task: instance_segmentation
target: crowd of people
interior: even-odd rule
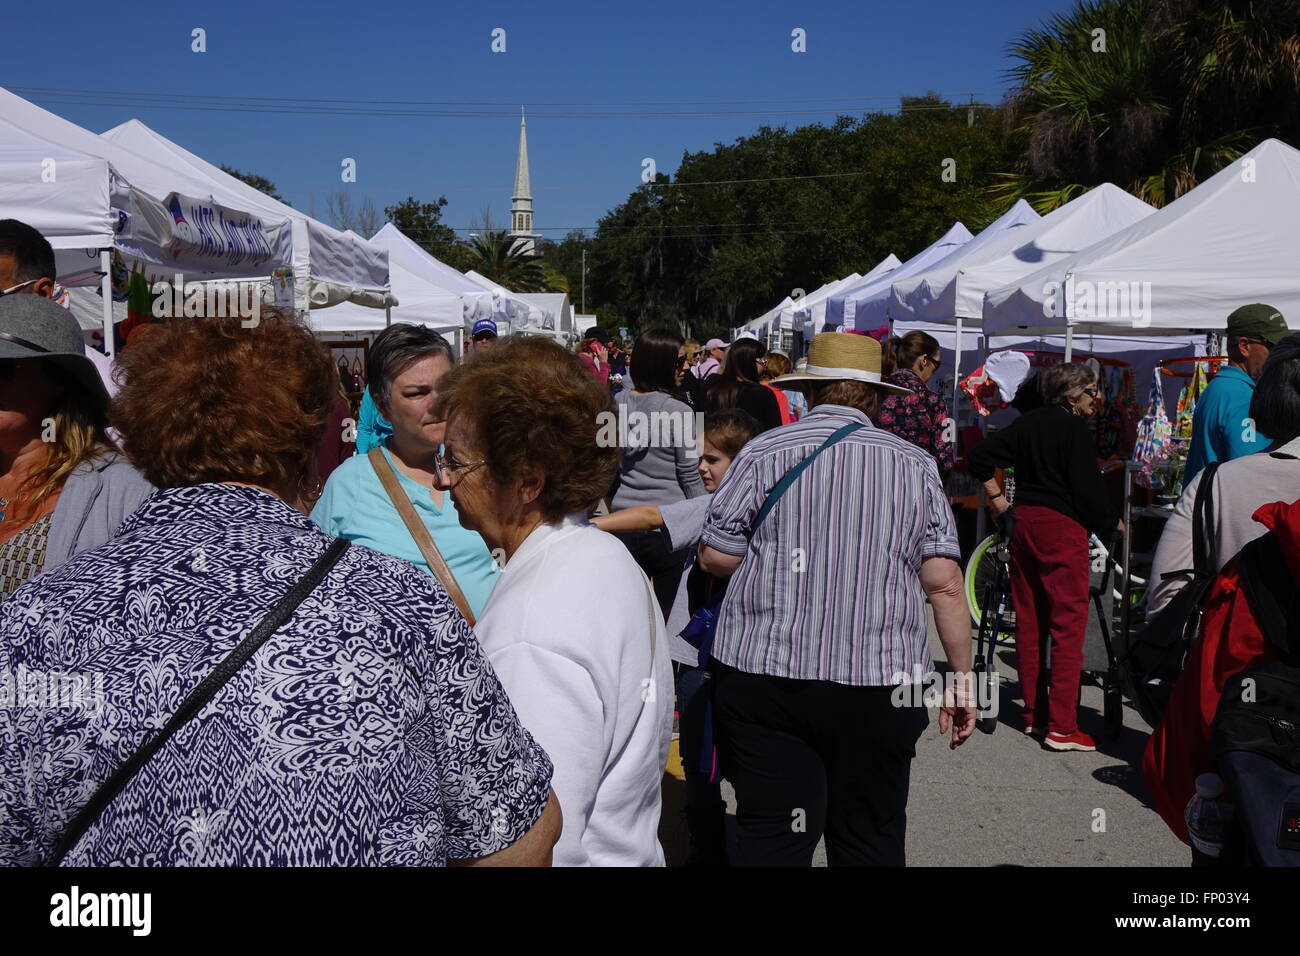
[[[956,749],[976,728],[972,644],[956,523],[944,484],[955,463],[951,410],[929,384],[943,363],[938,341],[921,331],[882,343],[867,335],[819,333],[798,365],[752,336],[698,343],[664,327],[644,330],[628,348],[595,327],[573,353],[547,339],[501,335],[490,318],[475,323],[464,357],[436,330],[396,323],[372,339],[353,447],[339,437],[353,419],[328,352],[297,317],[264,307],[257,324],[219,317],[150,323],[117,358],[107,381],[71,312],[56,303],[54,253],[35,229],[0,220],[0,671],[17,695],[0,713],[0,863],[94,865],[661,865],[662,778],[674,737],[683,767],[691,865],[809,865],[822,838],[830,865],[903,865],[911,764],[930,717],[920,700],[899,706],[898,685],[932,673],[931,621],[951,674],[937,716]],[[1268,534],[1300,582],[1300,340],[1268,306],[1250,306],[1228,317],[1229,361],[1197,408],[1188,488],[1160,542],[1149,605],[1158,614],[1190,562],[1192,501],[1201,482],[1213,484],[1216,583],[1206,602],[1205,631],[1148,750],[1146,768],[1159,809],[1176,833],[1196,776],[1213,768],[1209,730],[1225,683],[1275,653],[1241,607],[1242,549]],[[1086,422],[1098,409],[1097,375],[1087,364],[1062,363],[1039,377],[1040,406],[972,448],[968,466],[1008,531],[1025,730],[1055,752],[1096,749],[1078,724],[1080,670],[1089,599],[1089,536],[1118,528]],[[609,415],[683,423],[674,441],[600,439]],[[721,779],[735,788],[736,834],[729,840]],[[997,473],[1014,468],[1018,494],[1010,510]],[[89,697],[51,702],[53,690],[69,680]],[[1251,444],[1231,435],[1249,418]]]

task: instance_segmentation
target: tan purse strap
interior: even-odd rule
[[[471,626],[475,624],[475,618],[464,594],[426,527],[417,514],[413,505],[401,486],[396,474],[380,447],[371,447],[367,455],[382,485],[431,570]]]

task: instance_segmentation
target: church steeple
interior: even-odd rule
[[[526,120],[521,106],[521,120],[514,192],[512,196],[510,235],[519,238],[519,245],[527,255],[534,255],[536,237],[532,231],[532,219],[533,213],[526,138]]]

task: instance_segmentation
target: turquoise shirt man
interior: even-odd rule
[[[1250,417],[1250,406],[1256,383],[1244,370],[1228,364],[1212,378],[1197,402],[1193,418],[1192,437],[1184,478],[1185,487],[1207,463],[1227,461],[1267,449],[1271,443],[1269,438],[1257,432]]]
[[[1193,417],[1192,438],[1184,475],[1184,488],[1209,462],[1224,462],[1266,450],[1273,444],[1268,437],[1257,432],[1250,410],[1257,380],[1271,349],[1290,333],[1285,320],[1276,308],[1261,302],[1238,307],[1227,318],[1228,364],[1216,374],[1198,400]]]
[[[431,570],[384,489],[369,459],[363,455],[356,455],[341,464],[331,475],[311,514],[312,520],[326,532],[405,560],[432,575]],[[435,506],[430,491],[400,472],[389,450],[384,446],[383,451],[419,517],[425,525],[465,596],[476,618],[480,616],[499,576],[499,568],[479,533],[462,528],[450,494],[443,493],[441,508]]]

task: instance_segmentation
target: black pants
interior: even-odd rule
[[[622,541],[638,565],[651,580],[663,619],[667,621],[680,583],[683,570],[689,557],[689,549],[669,552],[668,537],[658,530],[638,532],[619,532],[615,535]]]
[[[738,804],[739,843],[733,866],[810,866],[818,841],[824,832],[830,866],[903,866],[905,861],[906,809],[914,747],[929,721],[925,707],[894,707],[890,687],[857,687],[825,681],[797,680],[745,673],[715,661],[715,730],[721,769],[734,786]]]

